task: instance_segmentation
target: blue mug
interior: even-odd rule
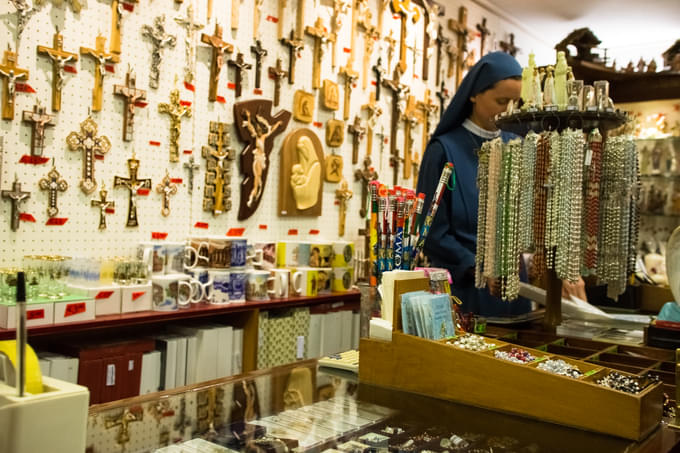
[[[233,239],[231,246],[231,267],[242,267],[246,266],[247,254],[247,239]]]
[[[212,299],[211,303],[218,304],[230,303],[231,293],[231,271],[219,270],[209,270],[209,276],[212,281]]]
[[[230,273],[230,295],[229,300],[232,302],[244,302],[246,298],[247,272],[243,269],[236,270],[232,269]]]

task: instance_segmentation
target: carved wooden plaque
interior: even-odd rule
[[[324,107],[330,110],[339,110],[339,94],[338,87],[337,83],[327,79],[323,80],[323,98],[322,102]]]
[[[294,95],[294,99],[293,118],[304,123],[310,123],[313,121],[314,107],[314,103],[315,99],[313,94],[305,92],[301,90],[297,90]]]
[[[281,159],[279,185],[279,216],[321,216],[322,206],[324,170],[324,159],[322,143],[314,132],[307,128],[301,128],[289,134],[284,140],[281,151]]]
[[[341,155],[332,154],[325,157],[325,181],[335,183],[340,182],[342,178],[343,164],[343,159]]]
[[[326,144],[331,147],[338,147],[342,145],[344,141],[345,127],[344,121],[332,119],[327,122],[326,129]]]
[[[243,220],[249,218],[255,211],[259,205],[265,187],[269,166],[269,156],[273,147],[274,138],[285,130],[289,122],[291,114],[288,110],[282,110],[272,116],[271,112],[272,104],[270,100],[260,99],[234,103],[234,123],[238,137],[246,144],[239,157],[239,167],[243,177],[241,184],[240,203],[237,220]]]

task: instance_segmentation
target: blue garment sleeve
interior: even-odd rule
[[[451,271],[454,280],[457,284],[461,284],[465,272],[475,265],[475,254],[461,243],[451,232],[452,206],[452,191],[445,189],[440,205],[425,243],[424,252],[432,261],[434,265],[445,267]],[[444,166],[448,160],[441,144],[435,140],[428,145],[422,161],[419,174],[417,191],[425,193],[424,215],[428,211]]]

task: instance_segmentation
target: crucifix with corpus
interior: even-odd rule
[[[290,34],[290,38],[285,38],[281,39],[281,43],[289,48],[289,61],[288,76],[289,84],[294,84],[295,78],[296,61],[299,56],[300,51],[304,48],[304,43],[302,39],[296,38],[294,30],[291,30]]]
[[[260,39],[255,39],[255,45],[250,47],[251,52],[255,57],[255,88],[257,89],[261,88],[261,81],[262,65],[264,57],[267,57],[268,51],[263,47]]]
[[[80,47],[80,53],[95,59],[95,72],[93,93],[92,106],[92,111],[99,112],[102,107],[102,102],[103,82],[107,68],[107,64],[112,63],[117,63],[121,60],[118,55],[111,53],[107,53],[105,49],[106,43],[106,38],[102,36],[98,36],[96,39],[96,44],[94,49],[85,47]]]
[[[34,106],[32,111],[23,111],[22,119],[24,123],[31,123],[31,156],[42,156],[44,147],[45,131],[48,127],[52,127],[56,124],[53,123],[54,116],[46,113],[46,108],[38,103]]]
[[[390,161],[394,168],[393,181],[393,185],[397,185],[400,160],[398,153],[396,142],[399,121],[406,107],[406,97],[410,91],[410,86],[400,82],[402,74],[400,71],[400,65],[395,65],[393,80],[383,80],[383,85],[392,91],[393,100],[392,105],[390,140],[390,152],[391,156]]]
[[[19,205],[27,200],[31,194],[30,192],[21,190],[21,184],[18,180],[18,178],[15,173],[15,180],[11,190],[4,190],[0,191],[2,198],[10,201],[11,205],[11,211],[10,226],[12,231],[17,231],[19,227],[20,217]]]
[[[184,71],[184,81],[192,85],[195,77],[196,51],[196,32],[197,32],[204,28],[204,25],[195,19],[194,14],[193,5],[189,4],[187,8],[185,17],[179,15],[174,18],[175,22],[184,28],[186,32],[185,41],[185,51],[186,65]]]
[[[102,185],[100,192],[99,190],[100,199],[91,199],[90,206],[99,208],[99,224],[98,228],[101,230],[106,229],[106,213],[112,213],[115,208],[115,202],[113,201],[107,200],[108,191],[106,190],[104,182]]]
[[[318,17],[314,25],[305,27],[305,33],[313,38],[314,42],[313,59],[312,88],[317,89],[321,87],[321,83],[320,74],[324,51],[324,47],[329,42],[335,42],[336,36],[333,34],[328,32],[322,21],[321,17]]]
[[[240,97],[242,93],[243,77],[244,73],[252,68],[252,64],[245,62],[243,53],[238,52],[236,58],[237,59],[229,59],[227,62],[229,66],[235,68],[235,80],[234,84],[235,88],[235,96],[236,98]]]
[[[209,128],[208,145],[202,148],[202,155],[206,160],[206,170],[203,209],[211,212],[215,217],[231,209],[231,179],[232,173],[230,163],[235,157],[235,151],[230,146],[229,124],[220,122],[210,122]]]
[[[336,50],[339,33],[343,23],[342,16],[346,15],[349,7],[350,7],[350,2],[343,0],[333,0],[333,12],[331,18],[331,32],[336,38],[336,40],[332,41],[332,68],[335,69],[336,67],[336,62],[337,54]]]
[[[81,190],[86,194],[92,193],[95,189],[97,185],[94,175],[94,168],[95,158],[102,158],[111,149],[111,143],[107,136],[97,136],[98,126],[92,118],[88,117],[85,121],[80,124],[81,129],[80,133],[73,131],[65,138],[68,146],[71,151],[76,151],[81,150],[83,154],[83,161],[82,178],[80,182]]]
[[[40,55],[45,55],[51,59],[53,68],[52,89],[52,111],[60,111],[61,107],[61,97],[64,80],[65,66],[69,61],[78,62],[78,55],[74,53],[68,52],[63,49],[63,37],[59,32],[58,26],[53,37],[53,47],[51,48],[46,46],[38,45],[37,50]]]
[[[170,216],[170,196],[177,194],[177,185],[173,183],[171,178],[170,178],[168,170],[166,168],[166,173],[164,177],[161,182],[156,187],[155,191],[163,196],[161,214],[165,217]]]
[[[281,81],[282,78],[288,76],[288,71],[286,71],[282,68],[281,59],[277,57],[276,66],[274,67],[269,67],[269,76],[273,79],[275,84],[273,105],[278,106],[280,101]]]
[[[355,170],[354,175],[355,181],[359,181],[361,184],[361,200],[360,217],[363,218],[367,215],[368,211],[367,207],[369,192],[368,186],[370,182],[378,179],[378,174],[371,165],[372,163],[370,156],[366,156],[363,161],[363,168]]]
[[[367,120],[366,124],[367,134],[367,150],[366,154],[370,156],[372,152],[372,148],[373,140],[374,129],[377,124],[378,118],[382,115],[383,111],[378,105],[376,101],[376,97],[374,92],[369,93],[369,103],[362,105],[361,110],[367,110]]]
[[[134,122],[136,103],[146,101],[146,90],[136,89],[136,75],[128,68],[125,85],[114,85],[114,95],[124,97],[124,112],[123,135],[123,141],[133,141]]]
[[[179,139],[181,132],[181,120],[184,116],[189,117],[193,116],[191,106],[185,105],[180,101],[180,94],[178,89],[173,89],[170,94],[170,103],[158,103],[158,112],[168,114],[170,117],[170,162],[179,162]]]
[[[487,19],[483,16],[481,23],[476,24],[476,28],[479,33],[480,37],[480,58],[484,56],[485,44],[486,37],[491,34],[491,32],[486,25]]]
[[[464,59],[467,53],[467,43],[474,37],[467,25],[467,8],[462,5],[459,9],[458,20],[449,19],[448,26],[450,30],[454,32],[457,36],[456,67],[456,89],[462,81],[462,75],[464,64]]]
[[[111,5],[112,18],[111,23],[110,48],[110,52],[117,54],[121,54],[121,37],[123,13],[124,10],[128,9],[132,12],[133,3],[138,3],[138,0],[125,0],[125,4],[123,0],[112,0]],[[128,6],[125,5],[126,2]]]
[[[28,79],[29,75],[29,70],[17,67],[17,53],[11,51],[8,44],[8,49],[4,51],[3,63],[0,66],[0,75],[2,78],[3,93],[2,108],[2,118],[12,120],[14,116],[16,85],[17,80],[22,79]]]
[[[139,189],[151,189],[151,179],[147,178],[143,179],[138,179],[139,160],[135,158],[134,151],[132,158],[127,160],[127,164],[129,172],[129,177],[115,176],[114,179],[114,188],[121,187],[128,189],[129,195],[128,214],[126,224],[127,227],[134,227],[138,226],[137,207],[137,197]]]
[[[174,48],[176,43],[176,36],[166,33],[165,28],[165,16],[161,15],[154,18],[153,26],[145,25],[142,26],[142,35],[149,38],[152,42],[152,56],[149,87],[154,88],[159,88],[160,68],[162,60],[162,54],[163,48],[167,47]]]
[[[404,146],[403,169],[403,178],[407,180],[411,178],[412,164],[412,156],[415,137],[415,129],[419,122],[419,116],[416,107],[415,96],[409,95],[405,110],[402,115],[402,120],[404,123]]]
[[[406,53],[407,23],[410,15],[412,23],[417,23],[420,18],[421,12],[415,5],[412,5],[410,0],[392,0],[391,5],[392,11],[400,16],[401,24],[399,56],[399,61],[398,65],[402,74],[406,72],[407,66]]]
[[[224,54],[233,52],[233,45],[224,41],[222,38],[223,32],[222,27],[216,23],[213,35],[209,35],[204,32],[201,36],[201,41],[206,44],[210,45],[212,49],[209,89],[209,101],[214,102],[217,98],[217,93],[220,73],[224,63]]]

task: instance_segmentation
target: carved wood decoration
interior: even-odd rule
[[[344,121],[332,119],[328,120],[326,128],[326,144],[331,147],[337,147],[341,146],[344,142],[344,125],[345,125]]]
[[[92,111],[99,112],[102,107],[103,82],[106,74],[106,68],[107,64],[116,63],[120,62],[120,58],[117,54],[109,53],[105,52],[106,42],[106,38],[102,36],[98,36],[96,39],[95,48],[80,47],[80,53],[95,59],[95,72],[92,105]]]
[[[266,182],[269,166],[269,156],[273,147],[274,138],[285,130],[290,120],[291,112],[282,109],[272,117],[272,101],[260,99],[234,103],[234,121],[239,139],[247,144],[240,153],[239,166],[243,175],[241,186],[238,220],[245,220],[253,214],[259,205]]]
[[[343,159],[341,155],[332,154],[325,157],[325,169],[324,174],[326,182],[336,183],[341,181],[343,177],[342,175],[344,163]]]
[[[315,99],[314,94],[305,92],[301,90],[297,90],[294,95],[294,99],[293,118],[301,122],[310,123],[313,121]]]
[[[313,131],[306,128],[302,128],[290,133],[284,140],[281,150],[279,197],[279,216],[320,216],[322,210],[324,161],[323,148],[319,139]]]
[[[230,210],[232,206],[231,197],[231,162],[235,157],[235,152],[230,146],[231,142],[229,130],[230,124],[218,122],[210,122],[210,132],[208,138],[208,146],[204,146],[202,150],[202,157],[206,159],[206,167],[205,184],[203,200],[203,210],[211,212],[215,216]]]
[[[323,84],[323,90],[322,105],[327,109],[335,111],[339,109],[339,94],[338,87],[337,83],[327,79],[324,79]]]

